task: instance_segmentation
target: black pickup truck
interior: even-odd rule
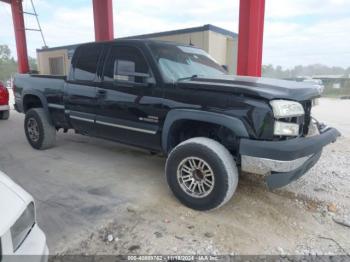
[[[236,190],[240,170],[265,176],[268,187],[272,189],[284,186],[307,172],[319,159],[323,147],[337,139],[339,132],[312,119],[311,110],[315,99],[322,95],[315,85],[271,79],[231,76],[203,50],[189,46],[157,41],[135,39],[83,44],[76,49],[71,62],[70,74],[66,77],[35,75],[16,75],[14,82],[15,104],[17,111],[25,113],[25,135],[34,149],[46,149],[54,146],[56,133],[60,129],[73,129],[80,134],[108,139],[147,149],[154,153],[161,153],[167,157],[165,170],[168,183],[175,196],[185,205],[198,210],[207,210],[219,207],[228,201]]]

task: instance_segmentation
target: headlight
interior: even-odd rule
[[[286,118],[300,116],[304,115],[305,113],[303,106],[300,103],[292,101],[282,100],[274,100],[270,102],[270,103],[272,107],[274,115],[274,117],[278,119],[281,118]]]
[[[274,135],[279,136],[298,136],[299,134],[299,124],[281,122],[276,120],[274,130]]]
[[[11,228],[11,234],[14,252],[20,247],[22,243],[25,239],[35,223],[35,209],[34,204],[32,201],[27,207],[25,211],[23,212],[19,218]]]

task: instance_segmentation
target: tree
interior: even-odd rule
[[[36,70],[34,71],[38,70],[37,61],[35,58],[30,57],[28,58],[29,62],[29,66],[31,70]]]
[[[11,52],[8,46],[6,45],[0,45],[0,81],[5,82],[15,73],[17,68],[17,64],[13,58],[11,56]]]
[[[5,82],[11,78],[17,71],[17,63],[13,57],[11,56],[11,52],[10,48],[6,45],[0,45],[0,81]],[[31,70],[37,70],[37,63],[35,58],[29,57],[28,59]]]
[[[11,57],[11,52],[10,48],[6,45],[0,45],[0,61],[9,60]]]
[[[350,68],[349,66],[346,70],[345,75],[345,77],[349,77],[350,79]]]
[[[269,64],[270,65],[263,65],[262,68],[262,73],[265,77],[266,76],[272,77],[274,73],[274,69],[273,65]]]
[[[267,65],[263,66],[263,76],[275,78],[290,78],[307,77],[311,77],[315,75],[340,75],[348,77],[350,73],[350,68],[346,69],[339,67],[334,67],[336,66],[330,67],[325,65],[319,64],[315,64],[306,66],[298,65],[291,69],[284,69],[280,66]]]

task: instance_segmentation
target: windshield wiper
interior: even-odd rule
[[[196,74],[188,77],[179,78],[177,81],[179,82],[180,81],[191,80],[195,80],[193,79],[200,77]]]

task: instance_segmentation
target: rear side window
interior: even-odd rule
[[[78,81],[92,81],[95,79],[97,70],[98,64],[99,59],[102,52],[102,45],[87,45],[80,48],[79,49],[77,55],[77,60],[74,69],[74,79]]]

